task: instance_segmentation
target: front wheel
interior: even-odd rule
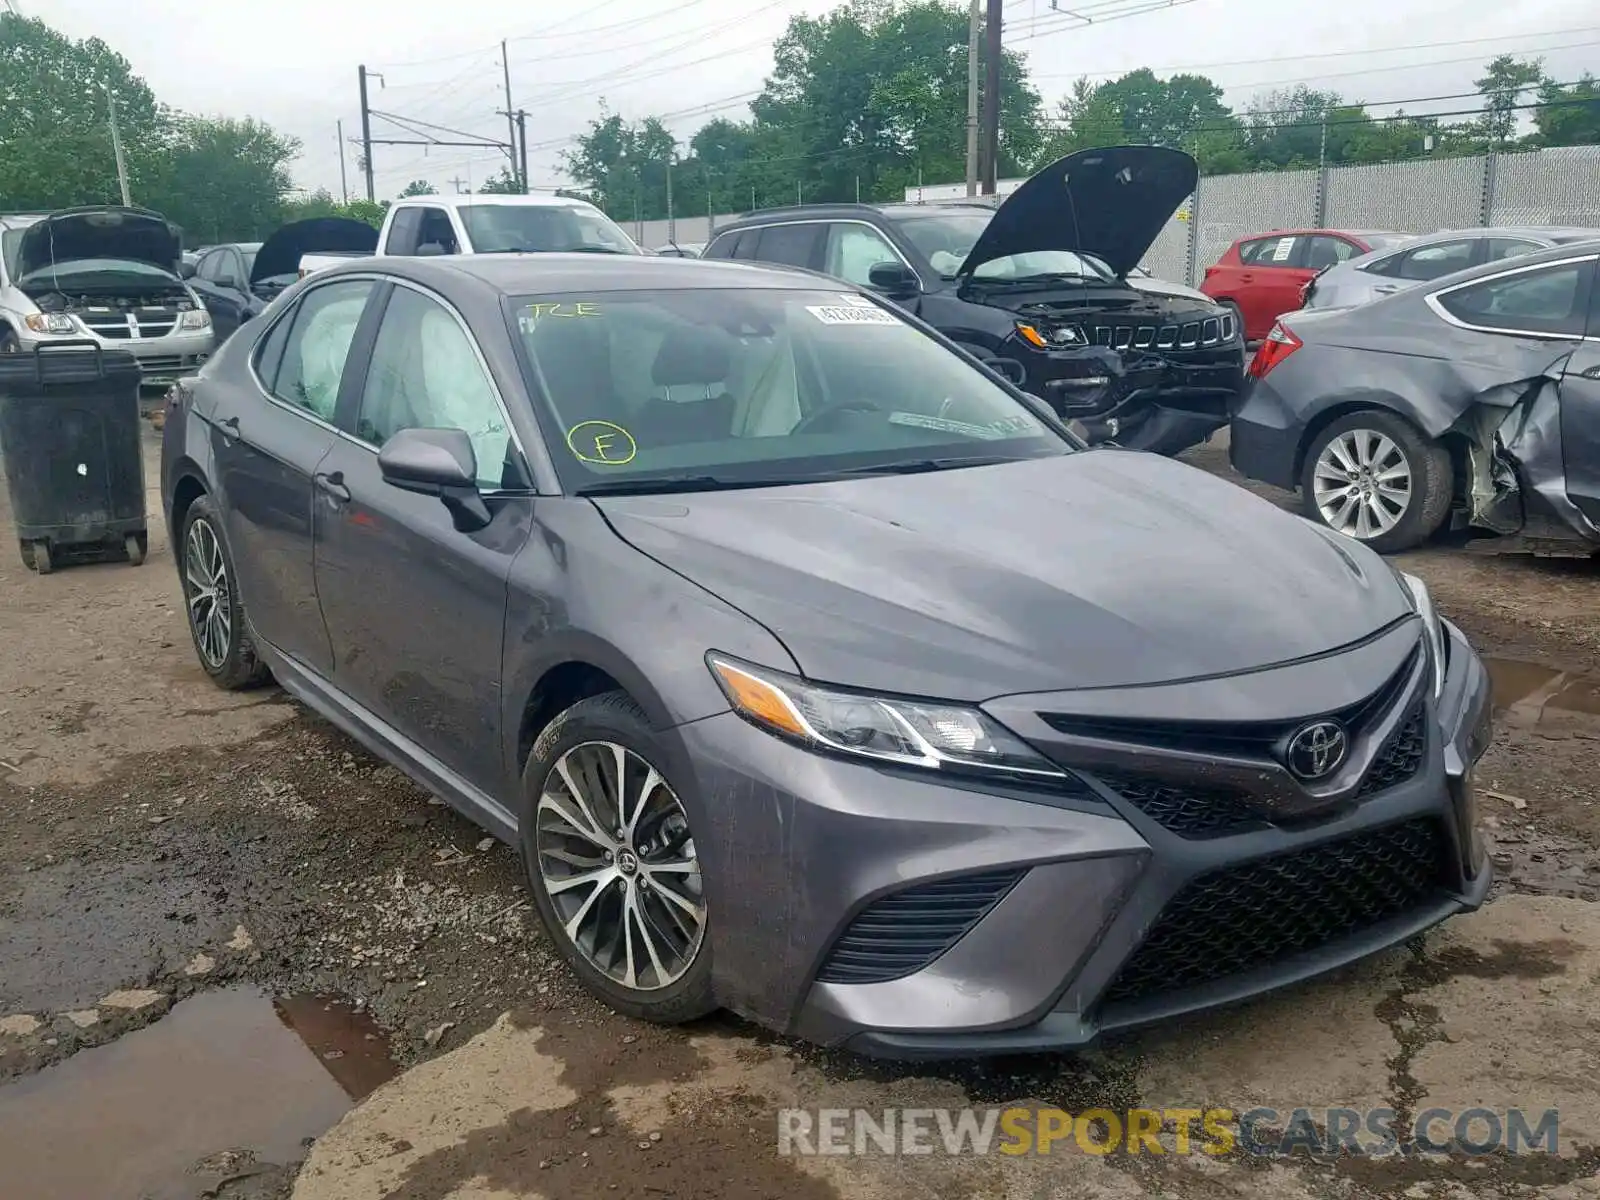
[[[1453,465],[1448,449],[1396,414],[1378,410],[1362,410],[1337,419],[1319,433],[1308,448],[1301,478],[1302,502],[1307,516],[1384,554],[1415,548],[1439,530],[1448,514],[1453,494]]]
[[[677,1024],[714,1012],[705,889],[688,813],[666,772],[667,754],[640,707],[623,692],[613,692],[580,701],[560,714],[538,738],[524,772],[520,840],[536,908],[555,946],[591,992],[625,1014],[657,1023]]]
[[[270,677],[267,666],[259,660],[249,634],[244,608],[237,591],[233,561],[222,532],[222,519],[209,496],[200,496],[190,506],[183,518],[178,564],[189,627],[201,666],[216,684],[228,690],[240,690],[263,683]]]

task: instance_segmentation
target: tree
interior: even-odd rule
[[[416,196],[435,195],[437,191],[432,184],[425,180],[414,180],[406,185],[399,193],[399,197],[403,198]]]
[[[1204,75],[1178,74],[1165,81],[1146,68],[1097,85],[1081,77],[1059,105],[1059,131],[1050,144],[1050,157],[1083,149],[1116,144],[1140,144],[1164,146],[1186,150],[1196,157],[1204,173],[1245,169],[1248,164],[1243,125],[1222,100],[1222,88]]]
[[[1517,111],[1525,93],[1545,81],[1542,60],[1518,60],[1510,54],[1496,56],[1486,67],[1484,76],[1473,82],[1484,98],[1484,112],[1477,125],[1483,138],[1490,148],[1501,148],[1513,139],[1517,126]]]
[[[1569,86],[1546,79],[1539,84],[1537,100],[1543,107],[1535,110],[1534,121],[1541,143],[1550,146],[1600,145],[1600,84],[1592,74],[1586,73],[1577,81]]]
[[[482,184],[477,190],[482,194],[523,194],[523,188],[519,180],[506,168],[501,168],[497,173]]]
[[[108,89],[116,98],[118,120],[133,200],[142,201],[169,131],[169,119],[144,81],[133,74],[129,63],[98,38],[72,40],[40,21],[0,11],[0,159],[0,210],[45,210],[79,204],[120,202],[120,192],[110,131]]]
[[[154,163],[144,201],[184,228],[190,239],[213,243],[261,239],[283,222],[283,202],[293,186],[289,167],[300,148],[300,143],[251,118],[181,116],[174,119],[172,132]]]

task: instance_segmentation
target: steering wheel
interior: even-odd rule
[[[878,412],[882,410],[880,406],[870,401],[862,400],[846,400],[828,404],[802,418],[790,431],[791,436],[823,431],[818,428],[837,415],[847,412]]]

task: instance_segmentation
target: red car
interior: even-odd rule
[[[1213,266],[1207,267],[1199,289],[1215,301],[1232,306],[1238,311],[1247,341],[1258,341],[1267,335],[1279,315],[1302,308],[1301,289],[1323,269],[1353,257],[1393,245],[1416,235],[1390,232],[1313,229],[1271,231],[1239,238]]]

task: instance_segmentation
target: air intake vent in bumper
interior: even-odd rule
[[[1362,783],[1358,795],[1363,798],[1403,783],[1412,778],[1420,768],[1426,753],[1425,710],[1420,704],[1410,712],[1383,745]]]
[[[934,961],[976,924],[1024,874],[1024,870],[1001,870],[935,881],[883,897],[871,903],[854,918],[834,944],[817,975],[818,982],[837,984],[885,983],[915,973]]]
[[[1366,832],[1280,856],[1220,869],[1195,878],[1171,901],[1136,952],[1126,961],[1103,998],[1109,1002],[1127,1001],[1194,987],[1324,946],[1411,911],[1428,901],[1442,882],[1446,862],[1444,833],[1436,819],[1427,818]]]

